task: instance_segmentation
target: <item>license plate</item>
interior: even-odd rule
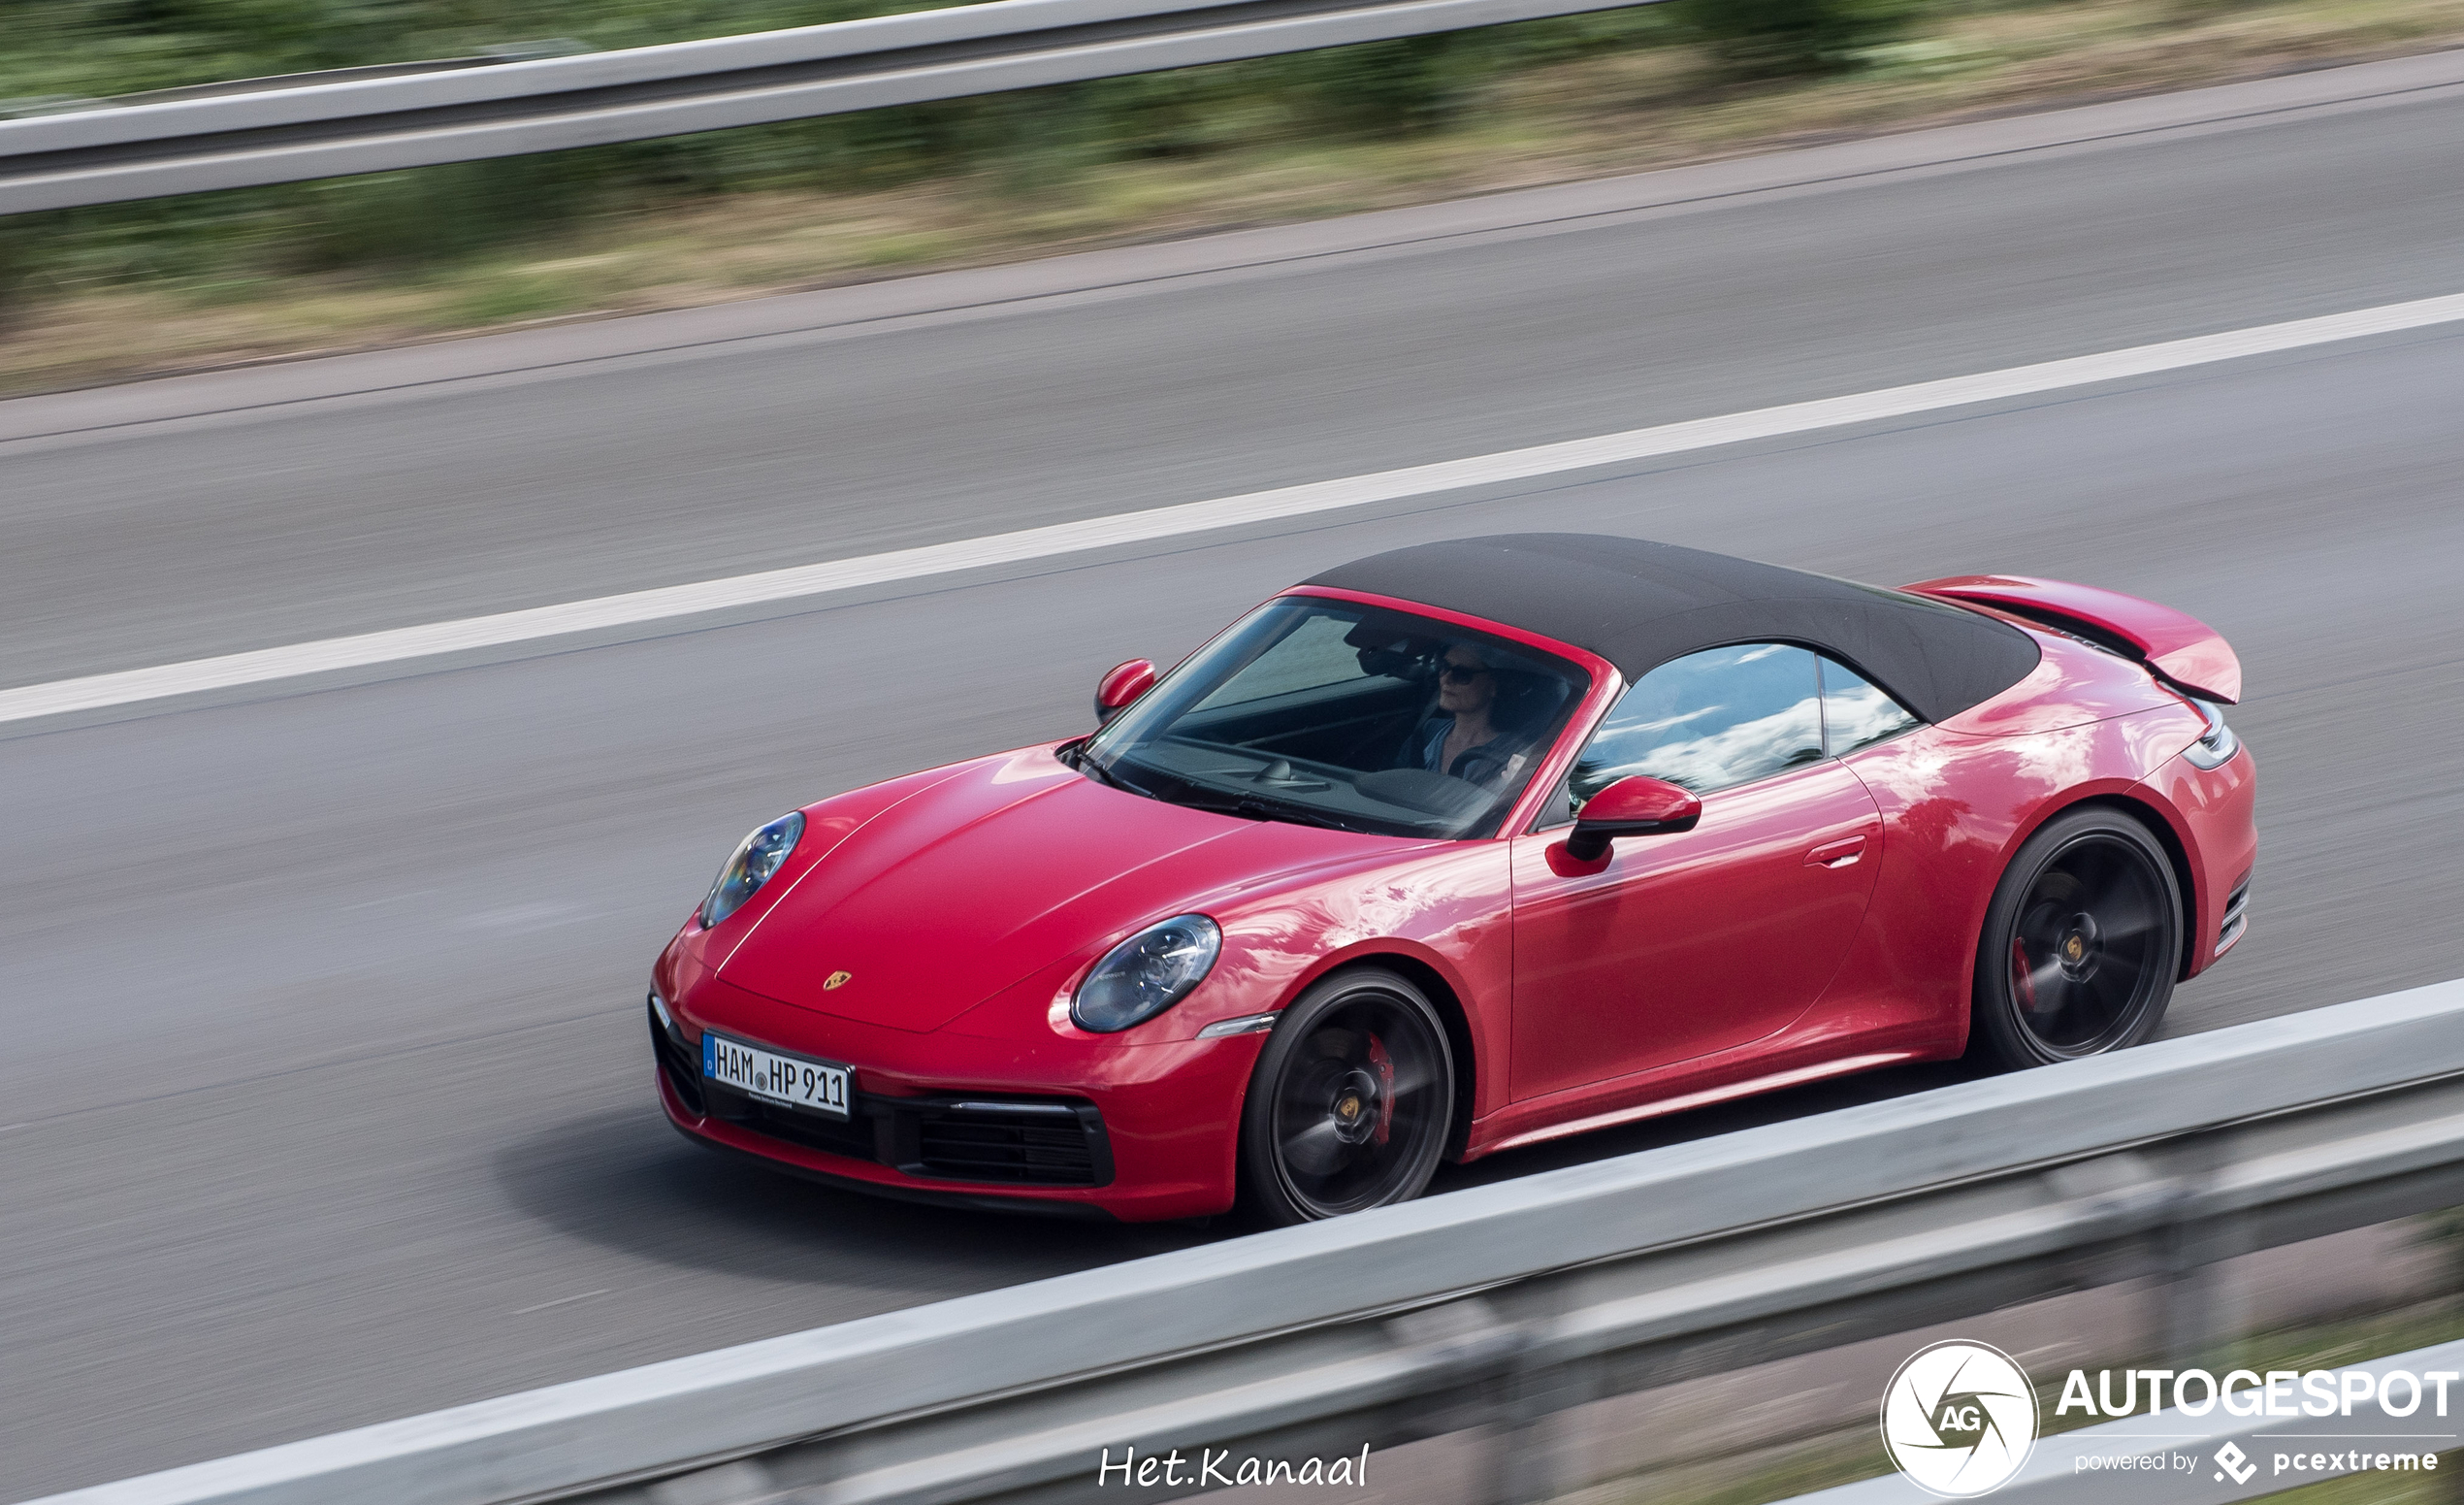
[[[842,1120],[850,1118],[848,1068],[803,1058],[787,1056],[704,1031],[703,1040],[703,1069],[705,1077],[768,1101],[816,1111]]]

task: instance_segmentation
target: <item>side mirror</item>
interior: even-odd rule
[[[1094,705],[1099,725],[1107,722],[1151,688],[1156,678],[1156,670],[1150,660],[1138,659],[1120,664],[1107,672],[1100,681],[1095,695]]]
[[[1617,780],[1586,802],[1563,849],[1574,863],[1589,865],[1605,861],[1615,837],[1675,833],[1692,829],[1700,820],[1702,805],[1697,796],[1674,784],[1648,776],[1636,775]]]

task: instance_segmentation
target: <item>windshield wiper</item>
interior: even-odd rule
[[[1368,834],[1383,834],[1369,826],[1354,823],[1294,802],[1274,801],[1255,794],[1222,794],[1206,785],[1161,769],[1152,769],[1174,786],[1170,793],[1145,788],[1122,777],[1114,768],[1101,765],[1082,751],[1074,766],[1098,781],[1148,798],[1184,807],[1248,819],[1275,820]]]
[[[1110,768],[1096,761],[1082,750],[1074,756],[1072,767],[1102,784],[1150,799],[1161,799],[1156,794],[1121,777]]]
[[[1171,802],[1187,807],[1257,820],[1282,820],[1292,823],[1363,834],[1378,834],[1371,829],[1298,803],[1266,800],[1256,795],[1244,795],[1233,798],[1182,798]]]
[[[1264,802],[1251,799],[1242,802],[1259,810],[1262,815],[1294,823],[1359,834],[1380,834],[1368,827],[1300,805],[1279,803],[1269,807]]]

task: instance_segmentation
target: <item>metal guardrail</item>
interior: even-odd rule
[[[1239,1448],[1271,1456],[1336,1456],[1485,1424],[1500,1434],[1490,1498],[1538,1501],[1583,1482],[1551,1477],[1560,1454],[1538,1443],[1545,1417],[1590,1400],[1975,1314],[2016,1301],[2155,1275],[2172,1281],[2168,1346],[2187,1355],[2213,1343],[2206,1266],[2249,1251],[2464,1202],[2464,980],[1883,1101],[724,1350],[63,1495],[46,1505],[500,1505],[519,1501],[794,1500],[807,1505],[912,1505],[1167,1496],[1097,1482],[1103,1449]]]
[[[163,88],[103,98],[49,96],[0,100],[0,119],[40,116],[323,85],[441,73],[592,51],[586,45],[566,38],[491,47],[470,56],[354,66]]]
[[[1658,0],[992,0],[989,2],[802,28],[620,50],[0,120],[0,214],[617,143],[1625,7]]]

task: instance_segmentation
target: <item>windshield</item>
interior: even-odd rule
[[[1317,598],[1286,597],[1270,602],[1201,650],[1087,742],[1077,761],[1092,776],[1148,797],[1230,813],[1391,834],[1452,838],[1490,835],[1525,786],[1589,682],[1587,673],[1553,656],[1410,613]]]

